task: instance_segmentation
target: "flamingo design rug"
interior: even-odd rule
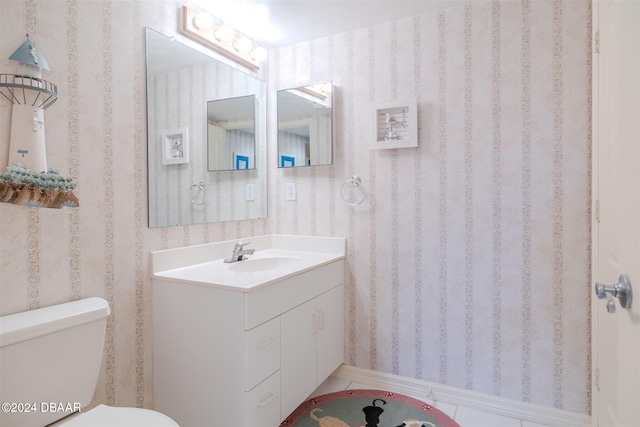
[[[361,390],[348,390],[327,394],[309,399],[301,404],[294,412],[281,423],[280,427],[427,427],[461,427],[455,421],[441,411],[426,403],[405,395],[386,391],[363,389]]]

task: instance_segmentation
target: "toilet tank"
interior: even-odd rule
[[[103,299],[94,297],[0,317],[0,402],[4,405],[0,413],[0,426],[7,427],[21,426],[42,427],[70,414],[69,408],[84,408],[90,403],[96,387],[102,359],[107,318],[110,313],[109,304]]]

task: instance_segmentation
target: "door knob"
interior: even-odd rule
[[[607,303],[606,306],[609,313],[615,312],[615,303],[612,296],[618,298],[622,308],[628,309],[631,307],[632,299],[632,288],[630,280],[628,276],[623,274],[619,276],[618,282],[616,284],[609,286],[599,283],[595,283],[595,290],[596,294],[599,299],[607,299]]]

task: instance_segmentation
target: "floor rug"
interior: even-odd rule
[[[288,417],[281,423],[280,427],[437,427],[461,427],[457,423],[441,411],[426,403],[402,394],[376,390],[364,389],[360,390],[347,390],[318,396],[304,402]]]

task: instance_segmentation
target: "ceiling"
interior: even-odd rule
[[[396,0],[392,1],[382,0],[192,0],[194,4],[204,8],[219,18],[265,47],[280,47],[374,25],[462,4],[464,0]],[[270,36],[269,28],[274,29],[280,36]]]

